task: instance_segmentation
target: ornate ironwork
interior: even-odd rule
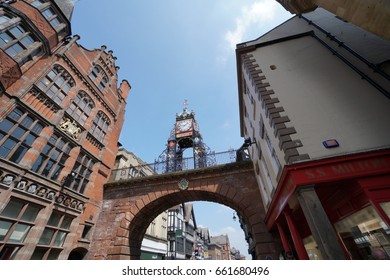
[[[205,168],[224,164],[236,162],[236,150],[230,149],[229,151],[221,152],[211,152],[206,154],[202,159],[205,165],[195,164],[196,161],[194,157],[183,158],[177,162],[172,161],[172,159],[168,159],[167,153],[163,152],[155,162],[147,164],[137,166],[133,166],[125,168],[112,170],[110,180],[111,181],[140,177],[148,176],[167,173],[178,171],[190,170],[194,169]],[[169,164],[175,164],[176,170],[169,169]]]

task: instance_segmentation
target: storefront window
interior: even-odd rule
[[[314,236],[309,236],[303,239],[304,245],[310,260],[321,260],[323,259],[321,253],[318,248],[317,244],[313,237]]]
[[[374,259],[390,259],[390,230],[380,217],[372,206],[369,206],[359,211],[336,223],[335,227],[343,241],[352,259],[361,260]]]
[[[380,205],[390,219],[390,202],[383,202],[385,203],[380,203]]]

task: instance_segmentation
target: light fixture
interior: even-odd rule
[[[252,144],[256,144],[256,139],[255,139],[252,141],[253,140],[249,137],[248,139],[247,137],[244,141],[243,147],[244,145],[244,147],[248,147],[252,145]]]
[[[329,139],[327,140],[326,140],[322,142],[325,148],[332,148],[339,147],[339,144],[337,140],[335,139]]]

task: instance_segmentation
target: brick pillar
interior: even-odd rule
[[[34,163],[35,163],[39,156],[41,152],[47,143],[50,138],[53,134],[54,130],[54,126],[47,126],[49,127],[44,127],[41,132],[39,137],[33,142],[31,147],[26,153],[20,163],[20,166],[22,166],[28,169],[31,169]]]
[[[337,260],[345,260],[346,257],[342,248],[340,244],[336,233],[331,222],[330,222],[326,213],[316,193],[313,185],[298,189],[297,193],[299,202],[312,233],[315,240],[324,259]]]

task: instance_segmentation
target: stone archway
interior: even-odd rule
[[[78,248],[73,249],[70,253],[68,257],[68,260],[83,260],[88,251],[87,249],[82,247],[78,247]]]
[[[91,248],[86,259],[139,259],[142,240],[148,226],[158,214],[169,208],[184,202],[195,201],[208,201],[223,204],[236,210],[245,222],[252,237],[256,256],[257,259],[265,259],[270,256],[277,259],[279,250],[279,244],[268,231],[264,222],[265,212],[253,169],[252,161],[246,161],[206,168],[131,179],[112,182],[105,185],[103,205],[94,234]],[[190,182],[185,190],[179,189],[178,182],[183,178]]]

